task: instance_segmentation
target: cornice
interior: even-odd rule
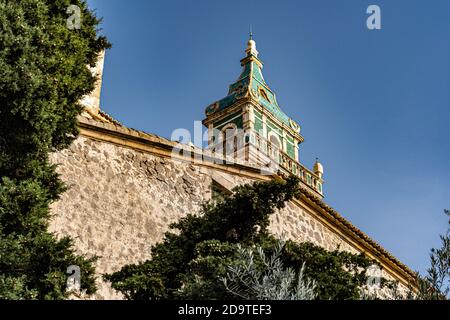
[[[337,211],[328,205],[318,197],[308,192],[303,188],[302,193],[300,198],[297,203],[305,203],[314,209],[309,211],[320,213],[323,221],[336,233],[340,234],[345,241],[359,251],[364,253],[371,258],[378,260],[387,272],[397,280],[407,287],[415,282],[416,273],[400,261],[375,241],[359,229],[346,219]]]
[[[340,235],[343,240],[359,251],[363,252],[372,258],[376,258],[389,274],[406,286],[414,282],[415,273],[376,242],[347,220],[338,212],[328,205],[316,195],[311,194],[305,187],[301,187],[301,197],[293,201],[297,205],[309,207],[309,211],[315,214],[317,218],[335,233]],[[173,148],[179,145],[178,143],[155,135],[132,129],[116,123],[98,121],[84,117],[79,117],[80,134],[89,138],[114,144],[163,157],[175,157],[172,153]],[[272,179],[282,179],[280,175],[267,176],[260,173],[260,168],[241,163],[233,164],[218,164],[213,161],[198,161],[195,157],[203,154],[203,149],[184,145],[184,149],[191,151],[192,155],[189,159],[181,156],[175,158],[180,161],[187,161],[202,166],[255,180],[264,181]]]

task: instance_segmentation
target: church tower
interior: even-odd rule
[[[243,163],[256,166],[263,169],[267,172],[274,173],[293,174],[299,177],[306,189],[323,198],[323,167],[317,160],[313,172],[299,163],[299,145],[305,140],[300,133],[300,125],[283,112],[277,102],[275,93],[269,87],[265,81],[262,73],[263,63],[258,57],[255,41],[250,37],[245,51],[247,56],[241,60],[242,72],[237,81],[229,86],[228,96],[212,104],[206,108],[206,117],[202,122],[208,129],[208,147],[214,154],[222,156],[226,163]]]

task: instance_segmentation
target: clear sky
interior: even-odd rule
[[[450,51],[450,0],[404,0],[388,1],[376,0],[240,1],[186,0],[182,1],[88,0],[90,4],[104,20],[102,29],[114,46],[107,53],[103,82],[102,108],[127,126],[169,138],[175,128],[193,129],[193,120],[203,120],[205,107],[226,95],[229,85],[236,80],[241,71],[239,61],[243,56],[251,23],[261,60],[265,63],[263,72],[268,85],[276,92],[278,101],[284,112],[300,123],[305,140],[300,149],[301,162],[311,168],[317,155],[324,165],[326,202],[414,270],[424,272],[429,262],[429,248],[439,245],[439,234],[446,230],[448,224],[442,209],[450,207]],[[366,8],[372,4],[380,5],[382,29],[369,31],[366,26]]]

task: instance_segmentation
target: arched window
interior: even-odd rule
[[[222,133],[222,139],[224,155],[229,156],[234,155],[236,148],[237,143],[236,140],[237,127],[234,123],[230,123],[226,125],[225,125],[221,131]]]
[[[269,132],[268,137],[269,142],[274,146],[279,149],[282,149],[281,144],[281,142],[278,136],[274,133],[273,132]]]
[[[275,133],[271,132],[269,132],[268,137],[269,143],[270,141],[269,156],[278,162],[280,161],[280,156],[279,151],[283,149],[282,148],[281,142],[279,138]]]
[[[222,133],[222,141],[225,141],[236,135],[237,129],[237,128],[236,124],[233,123],[229,123],[223,127],[221,131]]]

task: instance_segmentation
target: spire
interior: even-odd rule
[[[272,114],[280,121],[299,134],[300,130],[299,125],[290,118],[283,112],[278,104],[275,94],[266,83],[262,73],[263,67],[263,63],[258,57],[259,54],[256,48],[256,43],[253,38],[254,34],[250,26],[249,38],[246,50],[246,57],[240,60],[241,65],[243,69],[238,79],[232,84],[229,87],[228,95],[224,98],[207,107],[206,114],[209,115],[228,108],[234,105],[239,100],[245,98],[250,98]]]

